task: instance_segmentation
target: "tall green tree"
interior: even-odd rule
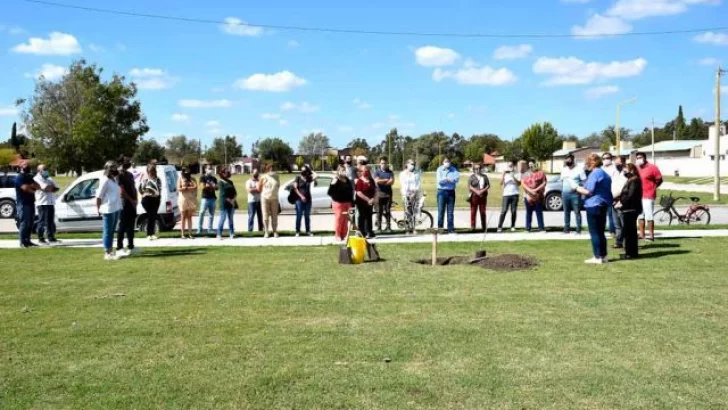
[[[675,121],[675,138],[679,140],[684,139],[684,135],[686,131],[686,121],[683,114],[683,109],[681,104],[679,108],[678,114]]]
[[[62,169],[72,169],[80,174],[84,169],[90,170],[101,168],[106,160],[117,157],[121,154],[131,155],[135,151],[138,141],[149,129],[141,109],[141,103],[136,99],[137,91],[135,84],[126,82],[124,77],[114,74],[109,81],[102,80],[103,69],[95,65],[90,65],[83,59],[71,64],[67,74],[59,82],[51,82],[41,78],[36,80],[34,95],[27,100],[19,99],[18,104],[23,106],[22,117],[31,137],[31,149],[39,160],[55,164]]]
[[[180,166],[193,164],[199,162],[200,152],[200,148],[199,141],[194,139],[189,139],[183,135],[170,137],[166,142],[165,149],[165,156],[170,163]],[[223,162],[215,162],[220,164]]]
[[[290,171],[290,166],[289,159],[292,154],[293,156],[293,149],[285,142],[279,138],[265,138],[267,139],[259,140],[256,144],[256,148],[261,158],[272,161],[276,169]],[[302,163],[304,158],[299,157]]]
[[[212,144],[205,153],[205,159],[209,162],[217,164],[228,164],[234,161],[234,160],[243,156],[242,149],[242,145],[238,143],[235,136],[228,135],[222,138],[217,138],[213,139]]]
[[[165,159],[165,148],[162,146],[154,139],[146,140],[142,139],[138,144],[133,157],[135,164],[147,164],[153,160],[163,161],[161,160]]]
[[[329,154],[326,159],[327,167],[328,165],[329,169],[334,170],[337,168],[339,160],[338,156],[334,154]]]
[[[521,138],[523,149],[530,159],[534,159],[539,161],[543,161],[552,157],[554,151],[558,150],[561,146],[562,141],[556,129],[548,122],[536,123],[524,131],[520,138]]]
[[[701,118],[692,118],[690,124],[687,129],[684,136],[685,139],[694,140],[707,140],[709,127],[708,128]]]
[[[10,148],[0,148],[0,169],[4,169],[8,167],[15,159],[17,154],[14,149]]]
[[[325,151],[326,148],[330,147],[330,143],[328,137],[322,133],[311,133],[304,137],[303,137],[299,144],[298,153],[302,155],[321,155],[321,153]]]
[[[304,160],[303,156],[299,155],[296,159],[296,165],[298,170],[302,170],[301,169],[305,164],[305,158]]]
[[[17,154],[22,154],[23,149],[27,143],[27,139],[23,134],[18,134],[17,129],[17,123],[14,122],[11,129],[10,144]]]
[[[463,155],[464,159],[473,162],[481,162],[483,158],[483,154],[489,154],[498,151],[502,151],[503,146],[503,142],[497,135],[491,134],[484,134],[480,135],[473,135],[465,146]]]

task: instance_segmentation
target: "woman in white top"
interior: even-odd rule
[[[498,232],[502,232],[502,230],[506,215],[510,209],[511,215],[511,230],[515,231],[516,220],[517,216],[517,208],[519,196],[519,187],[520,183],[514,173],[515,164],[512,162],[504,173],[501,179],[501,185],[503,188],[502,205],[498,227]]]
[[[415,164],[414,160],[410,159],[406,162],[405,170],[401,172],[399,177],[401,192],[405,206],[406,214],[413,218],[416,218],[421,209],[417,209],[421,207],[420,201],[422,198],[422,189],[420,175],[419,173],[415,172]],[[407,226],[412,227],[416,226],[414,219]],[[414,231],[410,231],[407,233],[414,233]]]
[[[116,179],[119,174],[117,167],[117,163],[113,161],[107,161],[104,167],[104,173],[100,180],[99,188],[96,195],[96,200],[98,212],[103,219],[103,244],[105,251],[105,260],[118,260],[119,258],[115,253],[113,245],[114,235],[119,218],[119,215],[122,208],[121,191]]]

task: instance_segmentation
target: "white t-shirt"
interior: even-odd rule
[[[252,179],[254,178],[250,178],[247,182],[248,198],[247,196],[248,203],[256,202],[260,202],[260,192],[250,192],[251,188],[252,189],[258,190],[259,179],[257,180]]]
[[[412,194],[419,195],[421,190],[420,176],[418,173],[406,171],[401,172],[399,177],[401,189],[401,193],[403,197],[407,197],[407,196]]]
[[[105,214],[111,214],[120,211],[122,208],[122,203],[120,187],[117,182],[104,176],[102,176],[100,180],[100,184],[95,198],[101,199],[102,203],[99,209],[100,213]]]
[[[509,172],[504,174],[503,179],[503,196],[515,196],[519,194],[519,190],[517,182],[513,172]]]
[[[573,169],[565,165],[562,170],[561,174],[562,186],[562,193],[571,193],[575,191],[572,181],[576,186],[582,185],[587,179],[585,174],[582,168],[575,165]]]
[[[56,200],[56,196],[54,192],[48,192],[44,190],[49,186],[59,187],[51,178],[44,178],[39,172],[34,178],[34,180],[40,187],[42,189],[35,192],[36,198],[36,205],[43,206],[54,205]]]

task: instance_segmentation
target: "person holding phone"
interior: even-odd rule
[[[515,176],[514,172],[516,164],[515,161],[511,161],[503,173],[500,183],[503,189],[502,196],[502,203],[498,226],[498,231],[499,233],[503,231],[503,226],[507,214],[510,210],[511,218],[511,231],[515,231],[516,229],[517,210],[519,197],[519,189],[520,181]]]
[[[220,179],[218,184],[220,203],[219,207],[221,212],[217,230],[217,239],[222,240],[222,234],[225,222],[227,219],[230,240],[235,238],[234,223],[234,213],[237,206],[237,193],[234,184],[230,178],[231,175],[228,169],[222,168],[219,173]]]
[[[204,175],[200,179],[199,184],[202,188],[202,196],[201,209],[199,213],[199,218],[198,222],[197,235],[201,236],[204,223],[204,217],[207,212],[209,215],[209,220],[207,234],[212,234],[215,214],[215,210],[217,198],[216,194],[217,186],[217,179],[214,175],[214,170],[212,165],[208,164],[205,169]]]
[[[295,203],[296,215],[296,222],[295,226],[296,232],[296,237],[300,236],[301,224],[303,218],[305,225],[305,231],[307,236],[313,236],[310,229],[310,225],[311,201],[312,201],[311,192],[316,176],[308,165],[304,165],[299,176],[294,180],[293,188],[298,198]]]
[[[449,158],[445,157],[441,165],[437,170],[437,175],[438,191],[437,195],[438,213],[438,229],[443,229],[444,225],[445,212],[447,211],[447,230],[449,234],[455,234],[454,221],[454,211],[456,196],[456,189],[460,176],[458,171],[451,163]]]
[[[192,216],[197,210],[197,194],[198,186],[196,182],[192,177],[189,168],[183,166],[181,174],[181,178],[178,180],[179,202],[179,206],[182,214],[181,229],[181,239],[192,239]],[[187,235],[185,235],[185,226],[187,229]]]
[[[117,163],[114,161],[107,161],[104,167],[104,172],[99,182],[99,188],[96,194],[96,201],[97,211],[103,220],[103,228],[102,237],[105,254],[104,259],[110,261],[118,260],[123,255],[117,255],[113,245],[114,235],[122,207],[122,202],[121,189],[117,182],[117,178],[119,174]]]
[[[602,264],[607,262],[607,240],[605,234],[608,208],[614,203],[611,188],[612,181],[609,176],[602,168],[603,161],[601,156],[595,153],[590,155],[587,159],[585,168],[589,170],[590,172],[586,182],[583,187],[577,185],[576,181],[571,182],[573,189],[586,197],[585,206],[589,231],[591,239],[593,258],[586,260],[585,263],[590,264]]]

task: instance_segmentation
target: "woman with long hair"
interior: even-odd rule
[[[198,187],[197,183],[192,177],[189,168],[183,166],[181,173],[181,178],[178,179],[178,184],[177,188],[179,192],[179,205],[181,213],[181,239],[193,239],[192,232],[192,216],[197,210],[197,193]],[[185,235],[185,228],[187,228],[187,235]]]
[[[624,242],[625,254],[620,256],[623,259],[634,259],[638,257],[638,242],[637,221],[638,217],[642,212],[642,185],[639,170],[637,166],[631,163],[626,165],[624,175],[627,179],[618,198],[615,207],[622,215],[622,235]]]
[[[268,238],[271,234],[277,238],[278,236],[278,227],[279,201],[279,192],[280,182],[278,174],[273,169],[273,165],[269,163],[265,165],[264,170],[265,172],[259,183],[259,189],[261,193],[262,211],[265,228],[264,238]]]
[[[99,183],[99,188],[96,194],[96,203],[98,212],[103,220],[103,231],[102,236],[105,253],[105,260],[117,260],[120,258],[115,252],[113,244],[114,235],[122,207],[121,190],[117,182],[117,178],[119,173],[116,161],[107,161],[104,167],[104,172]]]
[[[580,194],[586,196],[585,206],[592,247],[593,258],[586,260],[585,263],[592,264],[601,264],[607,262],[607,240],[605,235],[608,207],[611,207],[613,203],[613,196],[611,190],[611,179],[602,168],[603,161],[601,156],[595,153],[587,157],[585,168],[589,173],[587,180],[583,187],[577,186],[576,182],[572,180],[572,187]]]
[[[312,200],[311,192],[316,176],[308,165],[304,165],[299,176],[294,180],[293,188],[298,198],[295,203],[296,215],[296,236],[300,236],[301,220],[304,218],[306,234],[308,236],[314,236],[311,232],[310,225],[311,202]]]
[[[358,230],[369,239],[375,237],[373,226],[373,205],[376,199],[376,184],[368,168],[363,168],[358,179],[356,181],[356,204],[358,215]]]
[[[156,230],[158,219],[158,214],[161,201],[161,182],[157,174],[156,164],[150,163],[147,167],[146,173],[141,182],[139,187],[139,191],[142,196],[142,205],[146,213],[146,231],[148,240],[154,240],[158,239],[156,235]]]
[[[348,221],[349,214],[352,204],[352,199],[354,195],[354,190],[351,182],[347,176],[347,168],[341,164],[337,170],[337,174],[328,190],[328,194],[332,200],[332,207],[334,215],[334,228],[336,241],[343,241],[348,233]]]

